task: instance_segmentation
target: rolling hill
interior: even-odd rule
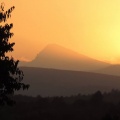
[[[120,91],[120,77],[118,76],[107,75],[103,74],[86,72],[80,71],[59,70],[53,69],[40,68],[28,67],[23,67],[20,69],[22,69],[25,75],[24,80],[25,83],[29,83],[30,85],[30,87],[28,91],[21,91],[16,94],[21,93],[25,95],[38,96],[36,95],[47,96],[65,96],[74,95],[80,93],[86,94],[95,92],[98,90],[105,91],[109,91],[112,89],[119,89]]]
[[[98,73],[106,74],[111,75],[120,76],[120,65],[118,64],[114,65],[112,65],[98,70],[93,71],[93,72]]]
[[[36,56],[36,57],[33,61],[29,62],[20,62],[20,66],[35,67],[50,68],[66,70],[72,70],[83,71],[87,71],[94,70],[106,67],[110,65],[110,64],[100,61],[90,58],[84,55],[78,53],[66,48],[60,46],[55,44],[51,44],[47,46]]]

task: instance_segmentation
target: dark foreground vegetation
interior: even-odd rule
[[[89,95],[84,95],[78,94],[77,96],[63,97],[46,97],[44,98],[40,96],[34,97],[18,95],[14,96],[14,100],[16,101],[16,104],[12,106],[1,106],[0,109],[0,119],[3,120],[120,120],[120,91],[116,90],[113,90],[109,93],[102,93],[99,91],[96,92],[96,93]]]

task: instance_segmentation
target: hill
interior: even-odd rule
[[[94,70],[106,67],[110,65],[110,64],[100,61],[90,58],[84,55],[78,53],[66,48],[60,46],[58,45],[52,44],[47,46],[36,56],[36,57],[33,61],[29,62],[20,62],[20,66],[35,67],[52,68],[56,69],[69,70],[86,71]]]
[[[96,70],[92,72],[105,74],[111,75],[120,76],[120,65],[118,64],[114,65],[111,65],[107,67],[97,70]]]
[[[20,68],[22,69],[25,75],[24,80],[25,83],[29,83],[31,85],[29,90],[27,91],[21,92],[23,91],[18,92],[26,95],[37,96],[35,95],[50,96],[65,96],[74,95],[80,93],[86,94],[96,92],[97,90],[106,91],[111,91],[111,89],[120,89],[120,77],[118,76],[107,75],[103,74],[86,72],[78,71],[61,70],[51,69],[40,68],[28,67],[24,67]]]

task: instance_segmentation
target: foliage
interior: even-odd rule
[[[72,120],[120,120],[120,91],[118,92],[114,91],[114,94],[113,92],[107,93],[102,94],[100,91],[96,92],[97,93],[86,95],[79,95],[67,97],[57,97],[59,96],[53,97],[42,97],[40,96],[34,97],[19,95],[15,95],[14,98],[16,102],[16,106],[12,107],[7,106],[5,107],[1,107],[0,111],[1,115],[0,118],[3,120],[22,120],[20,119],[27,120]],[[116,98],[119,101],[117,102],[116,103]],[[100,100],[97,99],[101,98],[100,99]]]
[[[20,90],[21,88],[26,89],[30,88],[29,87],[29,85],[27,85],[21,82],[23,79],[24,74],[23,73],[18,67],[18,65],[19,61],[17,60],[15,61],[13,57],[10,57],[5,54],[13,51],[13,45],[14,47],[15,43],[10,43],[9,40],[14,34],[10,32],[10,31],[13,26],[13,24],[8,24],[6,23],[7,19],[11,17],[11,14],[15,7],[14,6],[9,9],[6,11],[4,11],[4,6],[5,5],[1,4],[0,9],[0,24],[1,22],[0,29],[0,104],[3,104],[8,103],[8,104],[12,102],[10,98],[11,95],[14,95],[14,92]],[[4,25],[2,24],[5,23]]]

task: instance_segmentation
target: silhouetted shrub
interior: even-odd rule
[[[23,91],[24,89],[28,89],[29,85],[27,85],[23,83],[22,82],[24,74],[23,73],[17,66],[19,61],[15,61],[13,57],[10,57],[5,54],[13,51],[13,45],[14,47],[15,43],[10,43],[9,40],[13,35],[10,31],[13,26],[13,23],[9,24],[5,23],[7,24],[0,25],[0,105],[4,105],[5,103],[9,104],[13,104],[15,102],[11,101],[12,94],[13,96],[14,92],[15,91],[20,90],[22,87]],[[12,17],[11,16],[11,13],[14,9],[15,8],[14,6],[9,9],[6,11],[4,11],[4,4],[1,4],[0,9],[0,23],[2,22],[6,22],[8,18]]]

